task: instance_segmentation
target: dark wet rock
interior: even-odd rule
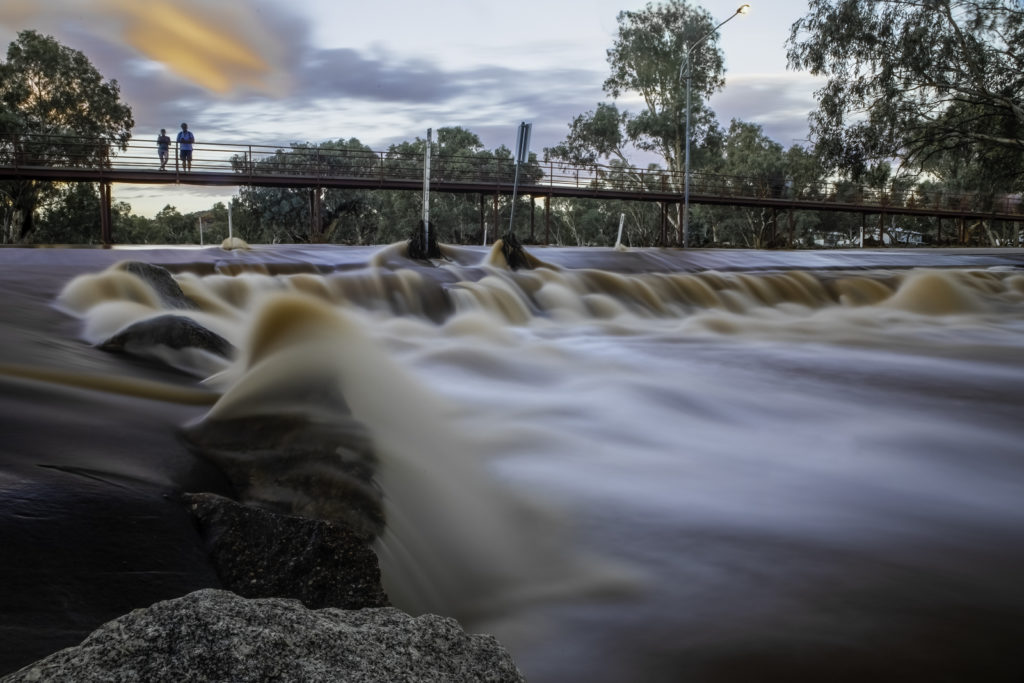
[[[129,613],[100,627],[76,647],[62,650],[3,679],[4,683],[108,681],[112,682],[169,681],[255,683],[282,681],[366,683],[408,681],[445,683],[476,682],[506,683],[525,681],[509,655],[492,636],[466,634],[454,620],[429,614],[416,618],[390,607],[350,611],[335,609],[309,610],[297,601],[282,599],[247,600],[229,592],[209,589]]]
[[[377,461],[370,436],[364,425],[350,416],[320,421],[301,414],[255,416],[222,420],[206,419],[183,429],[181,435],[192,451],[216,465],[233,483],[238,501],[286,514],[335,522],[344,525],[361,538],[369,540],[379,535],[384,526],[382,495],[373,478]]]
[[[513,270],[530,269],[534,267],[534,264],[515,235],[516,234],[510,232],[502,236],[501,241],[501,247],[502,253],[509,268]]]
[[[324,521],[306,519],[242,505],[215,493],[185,494],[185,499],[197,522],[210,554],[210,558],[223,587],[247,598],[264,598],[273,597],[298,599],[311,609],[330,607],[353,609],[388,606],[389,602],[381,586],[378,559],[367,543],[343,526]]]
[[[436,239],[436,232],[432,229],[426,231],[424,221],[420,220],[418,225],[411,235],[408,244],[408,258],[419,260],[439,259],[442,255]],[[432,227],[427,221],[427,228]]]
[[[138,277],[151,286],[159,296],[162,302],[169,308],[186,309],[198,309],[197,305],[185,295],[169,271],[163,267],[139,261],[127,261],[120,263],[117,267]]]
[[[168,314],[142,320],[130,325],[97,346],[106,351],[129,353],[135,355],[146,355],[147,350],[159,345],[178,350],[186,348],[195,348],[225,358],[230,358],[234,352],[234,346],[221,336],[211,331],[190,318],[180,315]]]

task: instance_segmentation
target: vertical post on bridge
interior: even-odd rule
[[[529,151],[532,123],[521,122],[518,130],[516,146],[514,179],[510,211],[510,220],[508,232],[502,238],[502,252],[509,267],[514,270],[530,266],[530,262],[524,252],[515,234],[514,223],[514,218],[520,170],[521,165],[529,162]]]
[[[428,127],[424,157],[424,170],[423,187],[422,210],[422,237],[424,249],[429,251],[430,237],[429,215],[430,201],[430,168],[432,141],[432,129]]]
[[[410,258],[422,260],[441,258],[440,250],[436,240],[436,235],[431,235],[429,214],[430,198],[430,178],[431,174],[430,163],[432,152],[432,129],[428,129],[424,153],[422,204],[422,217],[408,242],[407,253]]]
[[[514,235],[514,216],[517,193],[520,168],[523,163],[528,163],[529,159],[529,149],[532,127],[532,123],[521,122],[518,130],[516,146],[514,180],[511,204],[510,215],[509,235]]]

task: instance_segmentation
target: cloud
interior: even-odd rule
[[[513,145],[518,121],[533,121],[533,149],[538,152],[562,141],[573,118],[607,99],[600,87],[606,75],[604,60],[576,60],[587,68],[571,68],[572,60],[554,68],[501,52],[488,54],[507,66],[479,62],[444,63],[433,51],[428,58],[398,54],[377,44],[360,49],[317,46],[311,35],[316,27],[293,6],[271,0],[5,0],[0,7],[0,26],[37,28],[84,52],[105,77],[117,79],[136,119],[136,137],[148,138],[162,127],[173,129],[186,120],[202,140],[275,145],[355,137],[377,149],[425,134],[427,127],[461,126],[479,135],[487,148]],[[814,105],[808,78],[800,73],[768,76],[730,75],[725,90],[710,101],[723,125],[733,118],[760,123],[768,135],[785,146],[807,137],[806,116]]]
[[[264,29],[241,4],[229,3],[201,7],[191,0],[150,0],[144,4],[136,0],[106,0],[97,3],[104,15],[115,20],[124,42],[146,57],[162,64],[187,80],[218,94],[227,94],[239,88],[250,89],[275,94],[283,94],[283,82],[275,65],[281,49],[273,33]]]
[[[720,124],[727,127],[730,120],[734,118],[761,125],[769,137],[785,147],[805,142],[809,133],[807,119],[809,114],[817,105],[813,92],[821,85],[821,80],[804,73],[790,73],[777,74],[747,74],[728,78],[724,89],[712,97],[709,103],[717,114]]]
[[[315,48],[310,36],[312,27],[300,16],[268,0],[225,0],[215,3],[192,0],[7,0],[0,8],[0,25],[36,28],[85,53],[104,76],[118,79],[123,99],[132,106],[140,136],[186,120],[208,139],[259,138],[270,144],[353,136],[375,143],[407,139],[431,126],[461,125],[485,138],[485,145],[505,143],[505,126],[513,139],[518,120],[535,120],[534,140],[549,146],[563,137],[569,120],[604,97],[599,89],[604,71],[566,68],[542,71],[482,64],[452,68],[431,59],[399,56],[381,47],[363,50]]]
[[[30,26],[42,31],[83,36],[87,34],[110,43],[119,43],[143,58],[159,63],[184,80],[213,93],[224,95],[239,91],[257,91],[272,95],[283,95],[287,81],[281,68],[285,47],[278,38],[278,33],[263,23],[268,11],[251,0],[226,0],[216,3],[185,0],[6,0],[0,8],[0,24],[17,27]]]

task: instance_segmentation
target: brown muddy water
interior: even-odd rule
[[[218,468],[185,448],[180,429],[212,421],[297,415],[333,430],[355,425],[369,436],[387,527],[375,544],[388,593],[400,608],[454,615],[470,630],[496,633],[530,681],[1022,681],[1024,672],[1024,252],[1018,250],[799,252],[531,249],[543,267],[514,273],[483,248],[449,248],[437,263],[409,262],[397,246],[373,248],[274,246],[230,251],[211,249],[0,249],[0,548],[0,672],[78,641],[105,619],[215,582],[178,492],[233,490]],[[170,312],[188,317],[232,343],[230,359],[149,340],[116,355],[95,346],[132,324]],[[288,485],[264,485],[259,494],[318,515],[336,505],[331,464],[294,462],[304,475]],[[162,264],[197,307],[176,308],[119,262]],[[243,461],[259,483],[265,462]]]

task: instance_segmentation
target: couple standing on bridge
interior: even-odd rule
[[[176,141],[178,145],[179,155],[182,161],[183,169],[187,172],[191,171],[193,147],[195,140],[193,133],[189,131],[187,123],[181,123],[181,132],[178,133]],[[168,159],[171,140],[166,133],[166,129],[161,129],[157,140],[158,148],[158,156],[160,160],[160,170],[164,171]]]

